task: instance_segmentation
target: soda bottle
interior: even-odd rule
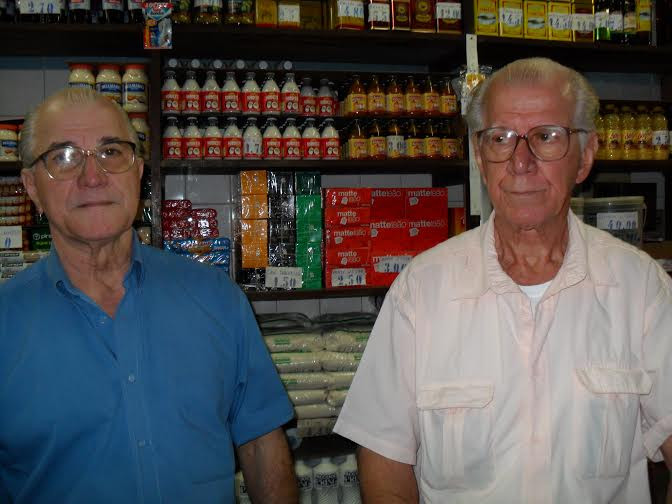
[[[634,160],[638,157],[636,137],[637,128],[636,125],[636,119],[631,107],[627,106],[622,106],[621,111],[622,145],[622,159],[627,160]]]
[[[424,142],[424,138],[416,124],[414,119],[411,118],[406,129],[405,141],[406,145],[406,154],[409,159],[420,159],[425,157]]]
[[[381,129],[376,119],[374,119],[368,129],[368,150],[370,159],[379,160],[386,159],[387,155],[386,148],[386,138]]]
[[[389,116],[396,116],[403,115],[405,111],[404,100],[404,95],[401,88],[398,83],[394,75],[390,77],[386,91],[386,111]]]
[[[261,159],[262,155],[262,135],[256,124],[257,120],[253,117],[248,117],[245,129],[243,133],[243,159]]]
[[[281,90],[281,108],[282,114],[298,114],[299,110],[300,92],[298,86],[295,81],[295,77],[293,73],[287,73],[285,76],[285,81]]]
[[[606,159],[611,160],[618,160],[622,158],[622,138],[620,118],[614,105],[607,105],[605,109],[607,114],[604,116],[606,135]]]
[[[242,111],[243,115],[255,115],[260,113],[260,97],[261,91],[255,79],[255,72],[246,72],[246,80],[242,89]]]
[[[235,79],[235,72],[227,72],[225,81],[222,88],[221,97],[222,105],[221,103],[222,112],[229,114],[239,114],[242,110],[241,95],[241,91]]]
[[[355,160],[363,160],[368,158],[368,140],[363,130],[362,129],[358,119],[355,119],[350,129],[347,145],[348,159]]]
[[[376,75],[372,75],[367,91],[367,109],[369,114],[374,115],[384,115],[386,107],[385,98],[385,94]]]
[[[649,114],[646,106],[641,105],[636,108],[638,113],[636,118],[637,132],[638,159],[643,160],[649,160],[653,159],[652,138],[652,119]]]
[[[351,84],[346,99],[346,114],[352,116],[357,116],[366,114],[367,110],[367,95],[363,85],[362,84],[359,75],[353,75]]]
[[[206,72],[206,79],[200,93],[201,102],[200,106],[202,113],[219,113],[221,109],[220,102],[221,90],[216,80],[214,70],[210,70]]]
[[[440,115],[447,117],[455,117],[458,113],[457,98],[451,86],[449,77],[443,80],[440,98]]]
[[[325,120],[323,131],[321,135],[321,157],[325,160],[336,160],[340,159],[340,141],[339,134],[333,124],[334,123],[333,119],[329,118]]]
[[[425,156],[429,159],[442,159],[442,149],[441,151],[442,143],[438,128],[430,118],[425,125],[424,144],[424,150]]]
[[[594,17],[595,21],[595,27],[594,32],[595,40],[603,41],[607,41],[611,40],[609,28],[609,8],[610,0],[595,0],[595,13]]]
[[[283,159],[292,160],[301,160],[301,134],[296,126],[294,118],[288,118],[286,122],[282,137],[282,155]]]
[[[624,18],[622,4],[622,0],[610,0],[609,6],[608,27],[609,34],[611,42],[622,43],[624,39]]]
[[[323,457],[318,465],[314,467],[313,471],[314,479],[314,485],[316,500],[316,504],[338,504],[338,472],[337,468],[328,457]]]
[[[183,114],[200,114],[201,110],[200,105],[200,95],[201,89],[196,80],[195,75],[195,71],[190,70],[186,72],[187,78],[184,83],[181,90],[181,102],[180,109]]]
[[[662,107],[657,106],[653,108],[652,124],[653,128],[652,137],[653,159],[656,160],[667,160],[669,156],[669,140],[668,123]]]
[[[637,17],[636,0],[624,0],[622,5],[624,22],[623,20],[624,28],[623,41],[628,44],[637,44]]]
[[[224,132],[222,140],[222,150],[224,159],[237,160],[242,159],[243,147],[242,135],[240,130],[237,125],[237,120],[234,116],[227,119],[227,126]]]
[[[270,159],[279,160],[282,156],[282,136],[276,124],[276,118],[269,118],[266,122],[262,139],[263,159]]]
[[[218,125],[218,121],[217,117],[208,117],[208,126],[205,131],[203,141],[203,152],[204,159],[222,159],[222,136]]]
[[[198,125],[196,117],[187,117],[187,123],[188,125],[184,132],[182,140],[182,150],[184,159],[191,159],[195,160],[203,158],[202,137]]]
[[[406,83],[405,94],[404,96],[405,100],[405,106],[406,114],[410,116],[424,115],[424,109],[422,95],[418,85],[416,84],[413,76],[408,76]]]
[[[261,111],[262,115],[280,115],[280,89],[275,80],[275,76],[273,72],[268,72],[266,75],[266,80],[261,90]]]
[[[438,116],[440,113],[440,95],[430,76],[428,75],[425,80],[423,94],[423,107],[425,115],[432,116]]]

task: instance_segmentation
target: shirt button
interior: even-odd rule
[[[137,444],[138,446],[138,447],[142,448],[146,446],[146,441],[144,440],[140,440],[140,442],[139,440]]]
[[[132,373],[128,375],[127,379],[129,383],[134,383],[136,379],[136,376]]]

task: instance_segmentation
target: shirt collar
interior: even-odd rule
[[[72,284],[64,269],[57,252],[56,247],[52,245],[50,252],[46,259],[46,271],[50,280],[57,289],[63,293],[70,296],[79,295],[80,291]],[[133,232],[131,258],[131,265],[124,278],[124,286],[126,289],[141,286],[145,277],[145,266],[142,247],[135,232]]]

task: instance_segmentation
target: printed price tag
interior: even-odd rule
[[[662,130],[654,131],[652,135],[652,145],[656,146],[667,145],[669,142],[669,135],[668,131]]]
[[[357,18],[364,19],[364,8],[363,3],[359,1],[347,0],[338,0],[338,17]]]
[[[597,228],[599,229],[612,231],[617,230],[632,230],[638,228],[638,212],[616,212],[612,213],[597,213]]]
[[[22,0],[18,2],[20,14],[59,14],[61,9],[61,0]]]
[[[334,287],[342,287],[366,285],[366,270],[363,268],[343,268],[341,269],[334,269],[331,273],[331,285]]]
[[[556,30],[570,30],[572,27],[572,17],[570,14],[560,13],[549,13],[548,18],[551,29]]]
[[[279,24],[285,24],[300,25],[300,6],[296,5],[278,5],[278,18]]]
[[[0,249],[22,249],[22,226],[0,226]]]
[[[23,265],[24,259],[23,252],[19,250],[17,251],[0,251],[0,266],[19,266]]]
[[[265,270],[265,285],[267,288],[288,289],[302,288],[302,269],[298,267],[267,267]]]
[[[461,19],[461,3],[447,2],[437,2],[436,7],[436,15],[437,19],[442,19],[457,20]]]
[[[572,30],[582,32],[592,32],[595,28],[595,20],[593,14],[572,14]]]
[[[378,273],[400,273],[407,264],[411,261],[412,257],[407,255],[402,256],[385,256],[380,258],[378,262],[374,264],[374,270]]]
[[[371,3],[368,7],[369,22],[381,22],[390,23],[390,7],[388,4],[376,3]]]
[[[501,8],[499,13],[500,17],[500,20],[503,25],[514,27],[521,26],[523,18],[523,13],[522,9],[508,8]]]

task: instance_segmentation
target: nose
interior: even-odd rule
[[[512,156],[509,165],[511,172],[516,175],[522,175],[530,172],[536,169],[536,158],[531,152],[528,143],[525,138],[520,137]]]
[[[105,184],[107,178],[102,168],[98,166],[94,153],[87,153],[82,170],[78,179],[79,184],[85,187],[96,187]]]

